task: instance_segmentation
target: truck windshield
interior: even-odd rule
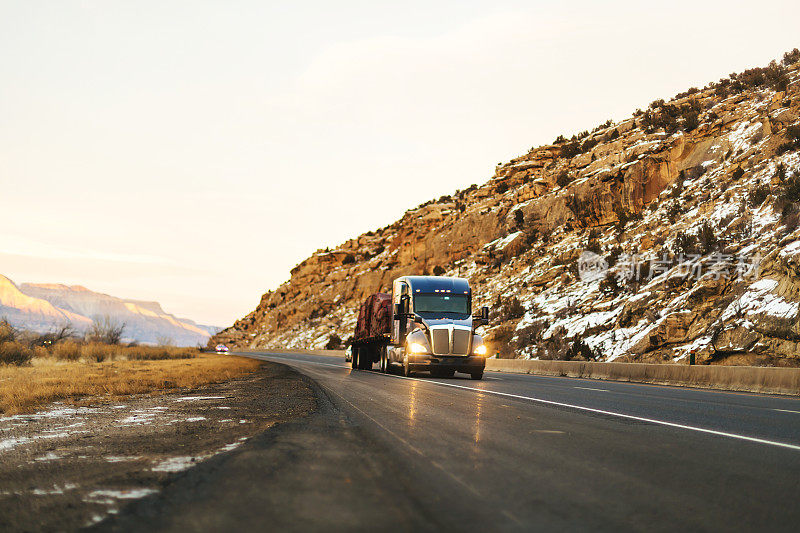
[[[414,310],[418,313],[424,313],[439,314],[446,313],[464,315],[469,315],[470,311],[469,306],[469,301],[467,295],[437,294],[416,294],[414,297]]]

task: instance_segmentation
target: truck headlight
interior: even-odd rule
[[[411,353],[418,354],[423,354],[428,352],[427,348],[423,345],[419,343],[415,342],[414,342],[410,344],[409,349]]]
[[[475,346],[473,353],[476,355],[485,356],[487,352],[487,350],[486,345],[482,344],[476,347]]]

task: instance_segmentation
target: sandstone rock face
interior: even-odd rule
[[[683,362],[693,352],[701,363],[800,364],[798,312],[800,305],[800,230],[792,206],[800,208],[800,198],[789,198],[783,193],[800,173],[800,153],[779,148],[800,115],[799,65],[788,65],[789,85],[784,94],[762,85],[732,94],[710,87],[674,100],[654,112],[682,109],[673,127],[655,124],[647,114],[602,127],[565,143],[541,146],[497,168],[488,182],[412,209],[393,224],[350,240],[331,251],[318,251],[295,267],[288,282],[264,295],[254,311],[211,340],[240,346],[320,348],[335,334],[344,339],[352,335],[359,304],[372,292],[388,290],[395,276],[440,272],[469,277],[476,295],[475,306],[490,305],[494,310],[488,337],[496,339],[493,349],[523,357],[559,357],[573,341],[586,342],[601,360]],[[582,280],[578,261],[586,248],[602,256],[610,269],[596,280]],[[506,312],[511,297],[516,297],[525,309],[524,314]],[[688,109],[697,113],[696,127],[687,125]]]

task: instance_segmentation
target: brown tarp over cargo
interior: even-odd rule
[[[377,337],[391,332],[391,295],[383,293],[377,293],[369,296],[361,306],[359,311],[359,315],[354,338],[359,339]]]

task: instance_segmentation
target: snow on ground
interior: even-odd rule
[[[722,320],[727,320],[742,315],[754,315],[763,314],[781,318],[793,318],[797,316],[800,304],[788,301],[776,295],[772,292],[778,285],[778,281],[770,279],[762,279],[752,284],[744,294],[728,306],[721,316]]]

